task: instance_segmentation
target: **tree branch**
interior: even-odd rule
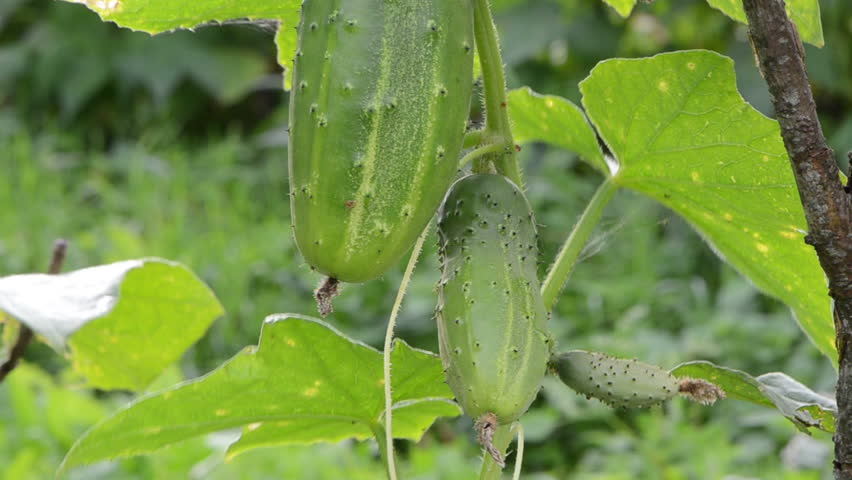
[[[0,383],[5,379],[7,375],[16,368],[26,349],[34,336],[34,332],[27,326],[22,323],[16,340],[10,351],[9,356],[4,363],[0,364]],[[60,239],[54,243],[51,260],[48,270],[48,274],[56,274],[60,273],[64,261],[67,248],[67,241]]]
[[[804,240],[815,248],[821,265],[828,279],[828,292],[834,301],[834,319],[836,331],[836,344],[839,355],[839,374],[836,394],[839,412],[836,425],[834,474],[837,480],[852,480],[852,198],[844,189],[833,153],[826,143],[817,115],[816,108],[806,71],[803,47],[795,27],[786,16],[784,0],[743,0],[748,19],[750,37],[762,72],[770,91],[786,149],[790,158],[806,218],[809,232]]]

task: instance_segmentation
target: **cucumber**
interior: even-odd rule
[[[575,350],[556,355],[550,364],[564,383],[579,393],[591,398],[595,398],[613,407],[634,408],[643,408],[657,405],[675,396],[680,390],[679,380],[662,368],[634,360],[619,358],[600,353]]]
[[[546,330],[547,312],[541,297],[536,268],[538,251],[535,219],[530,206],[521,190],[504,176],[490,174],[476,174],[459,179],[451,188],[440,212],[438,234],[442,276],[439,284],[437,313],[440,353],[449,385],[466,414],[493,430],[495,423],[504,425],[516,420],[525,412],[538,393],[546,370],[552,342]]]
[[[468,0],[308,0],[302,6],[290,104],[290,138],[288,152],[291,215],[296,242],[306,261],[318,271],[343,282],[359,283],[378,277],[396,263],[411,246],[435,212],[457,172],[457,163],[468,118],[472,91],[473,45],[473,10]]]

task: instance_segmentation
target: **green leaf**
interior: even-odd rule
[[[837,412],[837,406],[834,400],[816,393],[785,374],[778,372],[767,373],[756,378],[742,371],[721,367],[707,361],[695,361],[681,364],[670,372],[677,377],[687,377],[707,380],[723,389],[729,398],[746,401],[766,407],[777,409],[800,429],[806,432],[811,428],[817,428],[831,433],[835,432],[835,416]]]
[[[803,41],[819,47],[824,46],[824,41],[818,0],[786,0],[786,9],[789,16],[796,26]],[[747,23],[747,18],[741,0],[707,0],[709,5],[719,10],[731,18],[742,23]]]
[[[621,17],[625,18],[629,16],[633,9],[636,3],[636,0],[605,0],[603,1],[612,7],[612,8],[616,10]]]
[[[143,259],[126,261],[83,269],[60,275],[35,274],[17,275],[0,278],[0,309],[27,325],[55,348],[63,351],[67,342],[74,368],[86,377],[92,386],[104,389],[142,389],[168,366],[177,360],[207,329],[212,322],[223,313],[223,309],[209,288],[184,266],[158,259]]]
[[[792,308],[801,326],[823,353],[836,360],[832,314],[825,279],[814,250],[804,243],[806,224],[798,193],[777,123],[761,114],[745,102],[737,92],[733,64],[730,59],[709,51],[689,51],[664,54],[644,59],[614,59],[599,63],[580,85],[587,114],[621,165],[613,181],[658,200],[688,220],[720,256],[740,271],[765,293],[780,299]]]
[[[99,14],[103,21],[111,21],[122,27],[154,34],[179,29],[189,29],[211,21],[220,23],[235,19],[262,20],[292,20],[294,11],[297,19],[300,5],[299,0],[281,0],[273,2],[265,0],[242,0],[238,2],[230,0],[203,0],[185,1],[163,0],[64,0],[73,3],[80,3]]]
[[[336,442],[349,438],[364,440],[374,435],[367,423],[353,423],[342,422],[338,419],[315,418],[283,420],[268,422],[256,422],[244,427],[241,437],[228,448],[227,458],[230,459],[240,454],[255,448],[296,444],[310,444],[320,442]],[[460,413],[457,404],[445,398],[426,398],[395,404],[393,417],[394,437],[418,441],[438,416],[456,416]]]
[[[533,141],[545,142],[577,153],[605,176],[610,176],[610,170],[605,161],[594,132],[581,109],[572,103],[558,96],[537,94],[527,87],[510,91],[509,96],[510,115],[514,124],[513,134],[516,141],[521,143]]]
[[[284,89],[288,92],[291,88],[292,84],[293,62],[297,48],[297,32],[295,28],[289,28],[283,25],[276,31],[275,40],[277,48],[277,59],[279,64],[284,70]],[[293,20],[298,23],[298,14]]]
[[[0,363],[5,363],[9,358],[12,349],[17,342],[21,328],[21,323],[0,310],[0,326],[3,326],[0,330]]]
[[[164,0],[64,0],[69,2],[82,4],[99,14],[102,20],[113,22],[122,27],[153,34],[180,29],[189,29],[212,22],[219,23],[237,19],[276,21],[280,24],[275,38],[280,66],[285,68],[285,88],[289,90],[290,80],[292,73],[290,68],[296,48],[296,33],[295,28],[299,20],[301,0],[281,0],[273,2],[265,0],[198,0],[186,1]],[[234,73],[235,78],[241,78],[239,74]]]
[[[347,437],[366,438],[371,431],[380,430],[384,406],[382,357],[380,352],[346,337],[321,321],[298,315],[284,314],[270,317],[265,322],[258,347],[248,347],[210,374],[163,392],[140,399],[95,427],[77,441],[64,460],[61,470],[105,459],[148,453],[165,446],[203,434],[245,425],[244,438],[233,447],[232,456],[253,447],[264,445],[334,441]],[[440,358],[431,353],[414,349],[398,340],[392,353],[395,419],[396,431],[404,438],[418,438],[437,416],[454,416],[461,412],[451,401],[452,394],[445,384]]]

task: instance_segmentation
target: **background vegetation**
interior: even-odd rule
[[[314,312],[311,291],[319,280],[301,259],[290,236],[286,170],[286,104],[272,41],[275,25],[239,24],[153,37],[116,28],[82,7],[46,0],[4,0],[0,5],[0,273],[9,274],[44,270],[55,237],[71,240],[67,269],[144,256],[159,256],[184,262],[212,286],[228,312],[158,385],[205,373],[245,346],[256,342],[263,316],[275,312]],[[608,351],[669,366],[690,359],[707,359],[755,374],[782,369],[819,391],[832,391],[834,369],[805,338],[784,306],[762,295],[716,257],[687,224],[665,208],[623,191],[607,210],[608,217],[568,285],[550,323],[560,345]],[[548,382],[525,422],[528,438],[525,478],[640,479],[829,479],[830,439],[826,436],[806,437],[774,412],[725,401],[706,409],[676,400],[661,408],[638,412],[616,411],[580,397],[556,382]],[[735,58],[742,95],[758,109],[771,114],[766,88],[756,69],[743,27],[707,6],[704,0],[658,0],[623,20],[598,0],[495,0],[510,86],[526,85],[578,101],[577,84],[598,61],[615,56],[636,57],[677,49],[709,48]],[[48,479],[78,434],[131,398],[83,389],[62,360],[43,347],[32,346],[23,366],[0,385],[0,479]],[[256,450],[225,464],[222,450],[233,434],[225,432],[151,456],[79,469],[70,478],[149,479],[380,478],[383,473],[374,445],[349,443]],[[852,9],[845,0],[821,0],[826,48],[808,48],[808,61],[825,131],[841,162],[852,146]],[[524,149],[529,194],[541,226],[542,260],[550,259],[600,180],[595,172],[568,154],[533,145]],[[440,420],[419,445],[401,445],[409,479],[466,479],[475,476],[477,450],[469,439],[469,419]],[[346,333],[378,346],[403,265],[379,280],[345,289],[330,320]],[[399,335],[417,347],[437,350],[433,312],[437,266],[431,246],[414,280],[400,318]]]

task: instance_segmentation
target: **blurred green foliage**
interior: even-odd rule
[[[54,238],[71,240],[67,269],[153,254],[184,262],[210,284],[228,311],[159,386],[205,373],[246,345],[255,343],[264,315],[275,312],[314,313],[311,291],[319,279],[298,255],[289,232],[286,168],[286,96],[282,91],[270,24],[230,25],[152,37],[115,28],[80,6],[45,0],[0,1],[0,272],[7,274],[44,270]],[[820,391],[831,392],[835,372],[803,335],[784,306],[757,293],[749,283],[723,264],[677,215],[649,201],[624,191],[614,200],[583,261],[575,271],[549,323],[560,345],[638,357],[670,368],[683,360],[704,359],[757,374],[780,369]],[[524,478],[642,479],[653,480],[760,478],[810,480],[829,478],[830,438],[801,438],[787,421],[771,412],[727,401],[705,409],[676,400],[661,409],[637,412],[613,411],[549,380],[525,422],[528,433]],[[578,85],[597,61],[616,56],[633,57],[680,49],[709,48],[735,58],[741,93],[758,109],[771,114],[768,94],[754,64],[744,29],[700,0],[662,0],[638,7],[626,21],[599,0],[494,0],[511,87],[526,85],[578,101]],[[69,372],[63,359],[34,344],[24,365],[0,386],[0,479],[48,479],[76,436],[128,400],[129,396],[86,391]],[[224,432],[146,457],[77,470],[69,479],[288,478],[380,478],[383,471],[372,443],[261,449],[223,464]],[[541,223],[542,272],[601,179],[569,153],[530,145],[523,152],[530,199]],[[852,4],[844,0],[821,0],[826,43],[824,49],[806,48],[824,129],[841,162],[852,144]],[[408,479],[472,479],[478,452],[470,440],[470,420],[440,421],[420,445],[400,444]],[[378,346],[403,265],[379,280],[345,288],[331,320],[347,334]],[[401,313],[398,334],[417,347],[437,349],[432,311],[437,268],[432,237]]]

